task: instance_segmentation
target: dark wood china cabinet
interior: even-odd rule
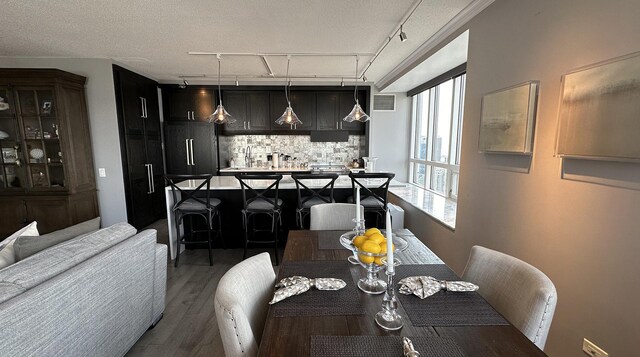
[[[5,237],[31,221],[38,221],[38,232],[45,233],[96,217],[98,213],[95,178],[85,95],[85,77],[54,69],[0,69],[0,146],[2,153],[0,160],[0,238]]]

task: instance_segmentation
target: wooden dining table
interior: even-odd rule
[[[414,326],[404,310],[402,303],[398,304],[398,311],[403,318],[404,326],[398,331],[386,331],[379,327],[374,320],[374,315],[382,309],[382,295],[370,295],[358,290],[362,296],[360,300],[363,304],[365,313],[358,315],[353,314],[324,316],[276,316],[275,304],[270,306],[259,348],[258,356],[310,356],[311,340],[313,336],[422,336],[445,337],[455,342],[465,356],[545,356],[544,352],[536,346],[513,325],[445,326]],[[319,249],[319,240],[338,239],[344,231],[325,231],[293,230],[289,233],[281,267],[293,262],[321,261],[327,264],[335,264],[346,261],[352,253],[348,249],[335,246],[336,249]],[[443,262],[406,229],[400,234],[410,245],[404,252],[396,254],[403,263],[418,264],[443,264]],[[348,265],[354,280],[346,283],[355,285],[357,277],[363,277],[367,274],[362,266]]]

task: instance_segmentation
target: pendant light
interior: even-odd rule
[[[293,110],[291,106],[290,99],[289,101],[290,87],[291,83],[288,78],[289,72],[290,59],[292,58],[288,54],[287,59],[287,70],[285,86],[285,95],[287,102],[287,107],[284,112],[282,116],[281,116],[276,120],[276,124],[281,125],[301,125],[302,123],[298,117]]]
[[[359,56],[356,56],[356,64],[355,81],[355,85],[354,94],[355,104],[352,110],[343,120],[347,122],[351,122],[356,121],[365,122],[369,120],[370,118],[364,111],[361,107],[358,100],[357,96],[358,80],[358,72],[357,74],[358,68]]]
[[[222,99],[220,85],[220,69],[221,57],[218,53],[217,57],[218,63],[218,90],[219,104],[216,109],[208,118],[209,123],[213,122],[216,124],[235,123],[236,119],[227,112],[224,107],[222,103]]]

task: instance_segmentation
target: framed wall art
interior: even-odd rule
[[[564,75],[559,108],[556,156],[615,161],[640,161],[640,52],[591,65]]]
[[[479,152],[490,153],[532,154],[539,82],[535,81],[530,81],[484,95],[482,99],[482,109],[479,139]]]

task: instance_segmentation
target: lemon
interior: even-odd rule
[[[368,237],[375,233],[380,233],[380,230],[377,228],[370,228],[365,231],[364,235]]]
[[[385,237],[379,233],[375,233],[370,236],[369,237],[369,241],[371,241],[377,244],[379,244],[385,241]]]
[[[365,236],[357,236],[352,240],[353,245],[359,248],[360,248],[363,243],[367,240],[367,237]]]
[[[375,260],[375,258],[373,257],[360,254],[358,256],[359,261],[365,264],[370,264],[374,262]]]
[[[386,254],[387,252],[387,246],[385,241],[384,243],[380,243],[379,245],[381,249],[380,252],[380,254]]]
[[[369,239],[370,240],[365,241],[360,248],[363,251],[369,253],[376,254],[380,253],[381,247],[380,249],[380,245],[376,243]]]
[[[374,259],[374,263],[378,265],[383,265],[382,261],[381,260],[382,257],[378,257]]]

